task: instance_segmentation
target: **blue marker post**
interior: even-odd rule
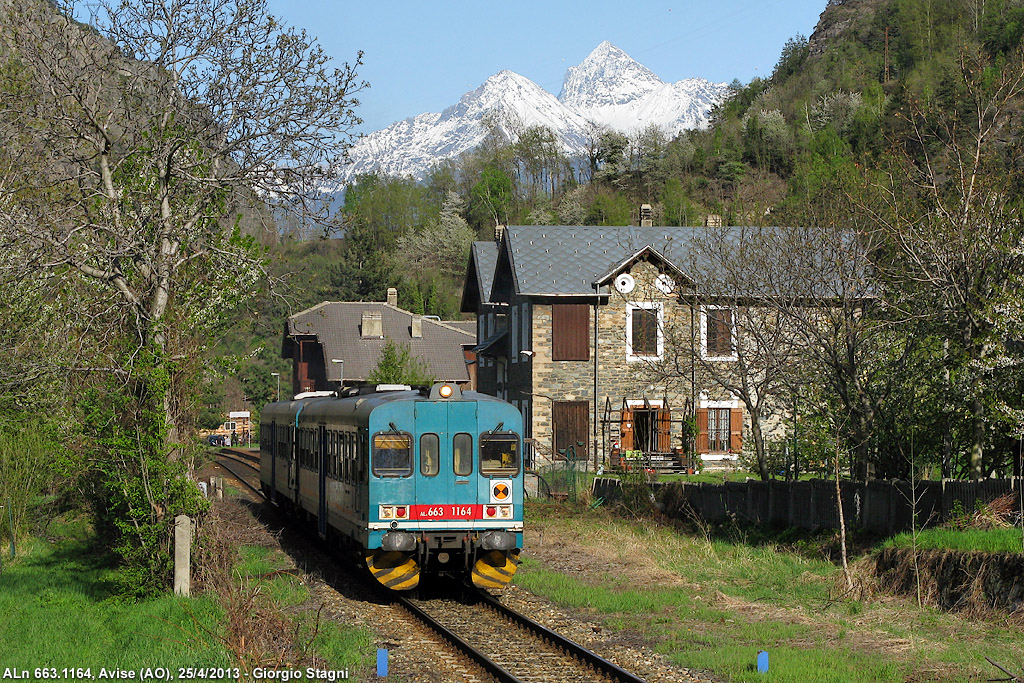
[[[763,650],[758,652],[757,659],[757,668],[758,672],[763,673],[767,673],[769,670],[769,657],[768,652]]]
[[[388,649],[377,649],[377,677],[388,677]]]

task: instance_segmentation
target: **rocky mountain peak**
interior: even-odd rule
[[[654,73],[607,40],[600,44],[578,65],[567,70],[559,100],[568,106],[586,108],[624,103],[664,85],[663,81]]]

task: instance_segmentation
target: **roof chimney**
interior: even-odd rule
[[[383,334],[382,315],[380,311],[364,311],[362,314],[361,329],[361,338],[382,338]]]
[[[413,315],[411,321],[410,329],[412,338],[422,338],[422,315]]]
[[[495,237],[495,242],[500,243],[502,240],[503,236],[506,226],[504,225],[496,224],[494,231]]]
[[[651,204],[642,204],[640,208],[640,227],[653,227],[653,210]]]
[[[397,303],[398,295],[397,289],[393,287],[389,287],[387,290],[387,296],[386,300],[387,304],[393,307],[397,307]]]
[[[722,228],[722,219],[721,215],[715,214],[708,214],[705,219],[705,227]]]

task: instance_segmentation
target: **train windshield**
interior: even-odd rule
[[[519,439],[515,433],[483,433],[480,438],[480,467],[482,475],[497,476],[513,476],[519,472]]]
[[[412,441],[411,436],[404,434],[377,434],[373,440],[373,473],[378,476],[406,476],[411,474],[412,452]]]

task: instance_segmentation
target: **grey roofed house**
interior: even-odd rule
[[[489,303],[495,270],[498,258],[498,243],[491,241],[479,241],[472,244],[461,305],[461,310],[465,312],[476,312],[481,304],[485,305]]]
[[[289,317],[285,327],[281,357],[293,359],[293,392],[331,390],[365,381],[376,366],[388,338],[398,344],[408,345],[412,356],[421,360],[436,380],[466,384],[471,378],[467,363],[467,354],[476,341],[476,335],[467,329],[397,308],[394,292],[388,292],[392,303],[374,302],[325,302]]]
[[[821,247],[813,241],[814,233],[801,233],[799,228],[771,226],[682,227],[586,226],[508,226],[501,244],[475,242],[462,303],[462,311],[477,311],[479,304],[500,304],[508,302],[512,296],[575,298],[581,300],[607,297],[614,277],[636,261],[649,260],[658,263],[679,282],[692,286],[699,283],[703,295],[724,295],[756,298],[762,294],[763,273],[752,269],[739,292],[734,288],[740,283],[732,282],[729,292],[708,291],[717,285],[715,275],[704,271],[706,260],[701,258],[702,249],[716,240],[747,244],[760,242],[779,253],[794,249],[812,253]],[[825,281],[812,292],[827,299],[836,290]],[[828,272],[827,264],[822,264],[822,273]]]

